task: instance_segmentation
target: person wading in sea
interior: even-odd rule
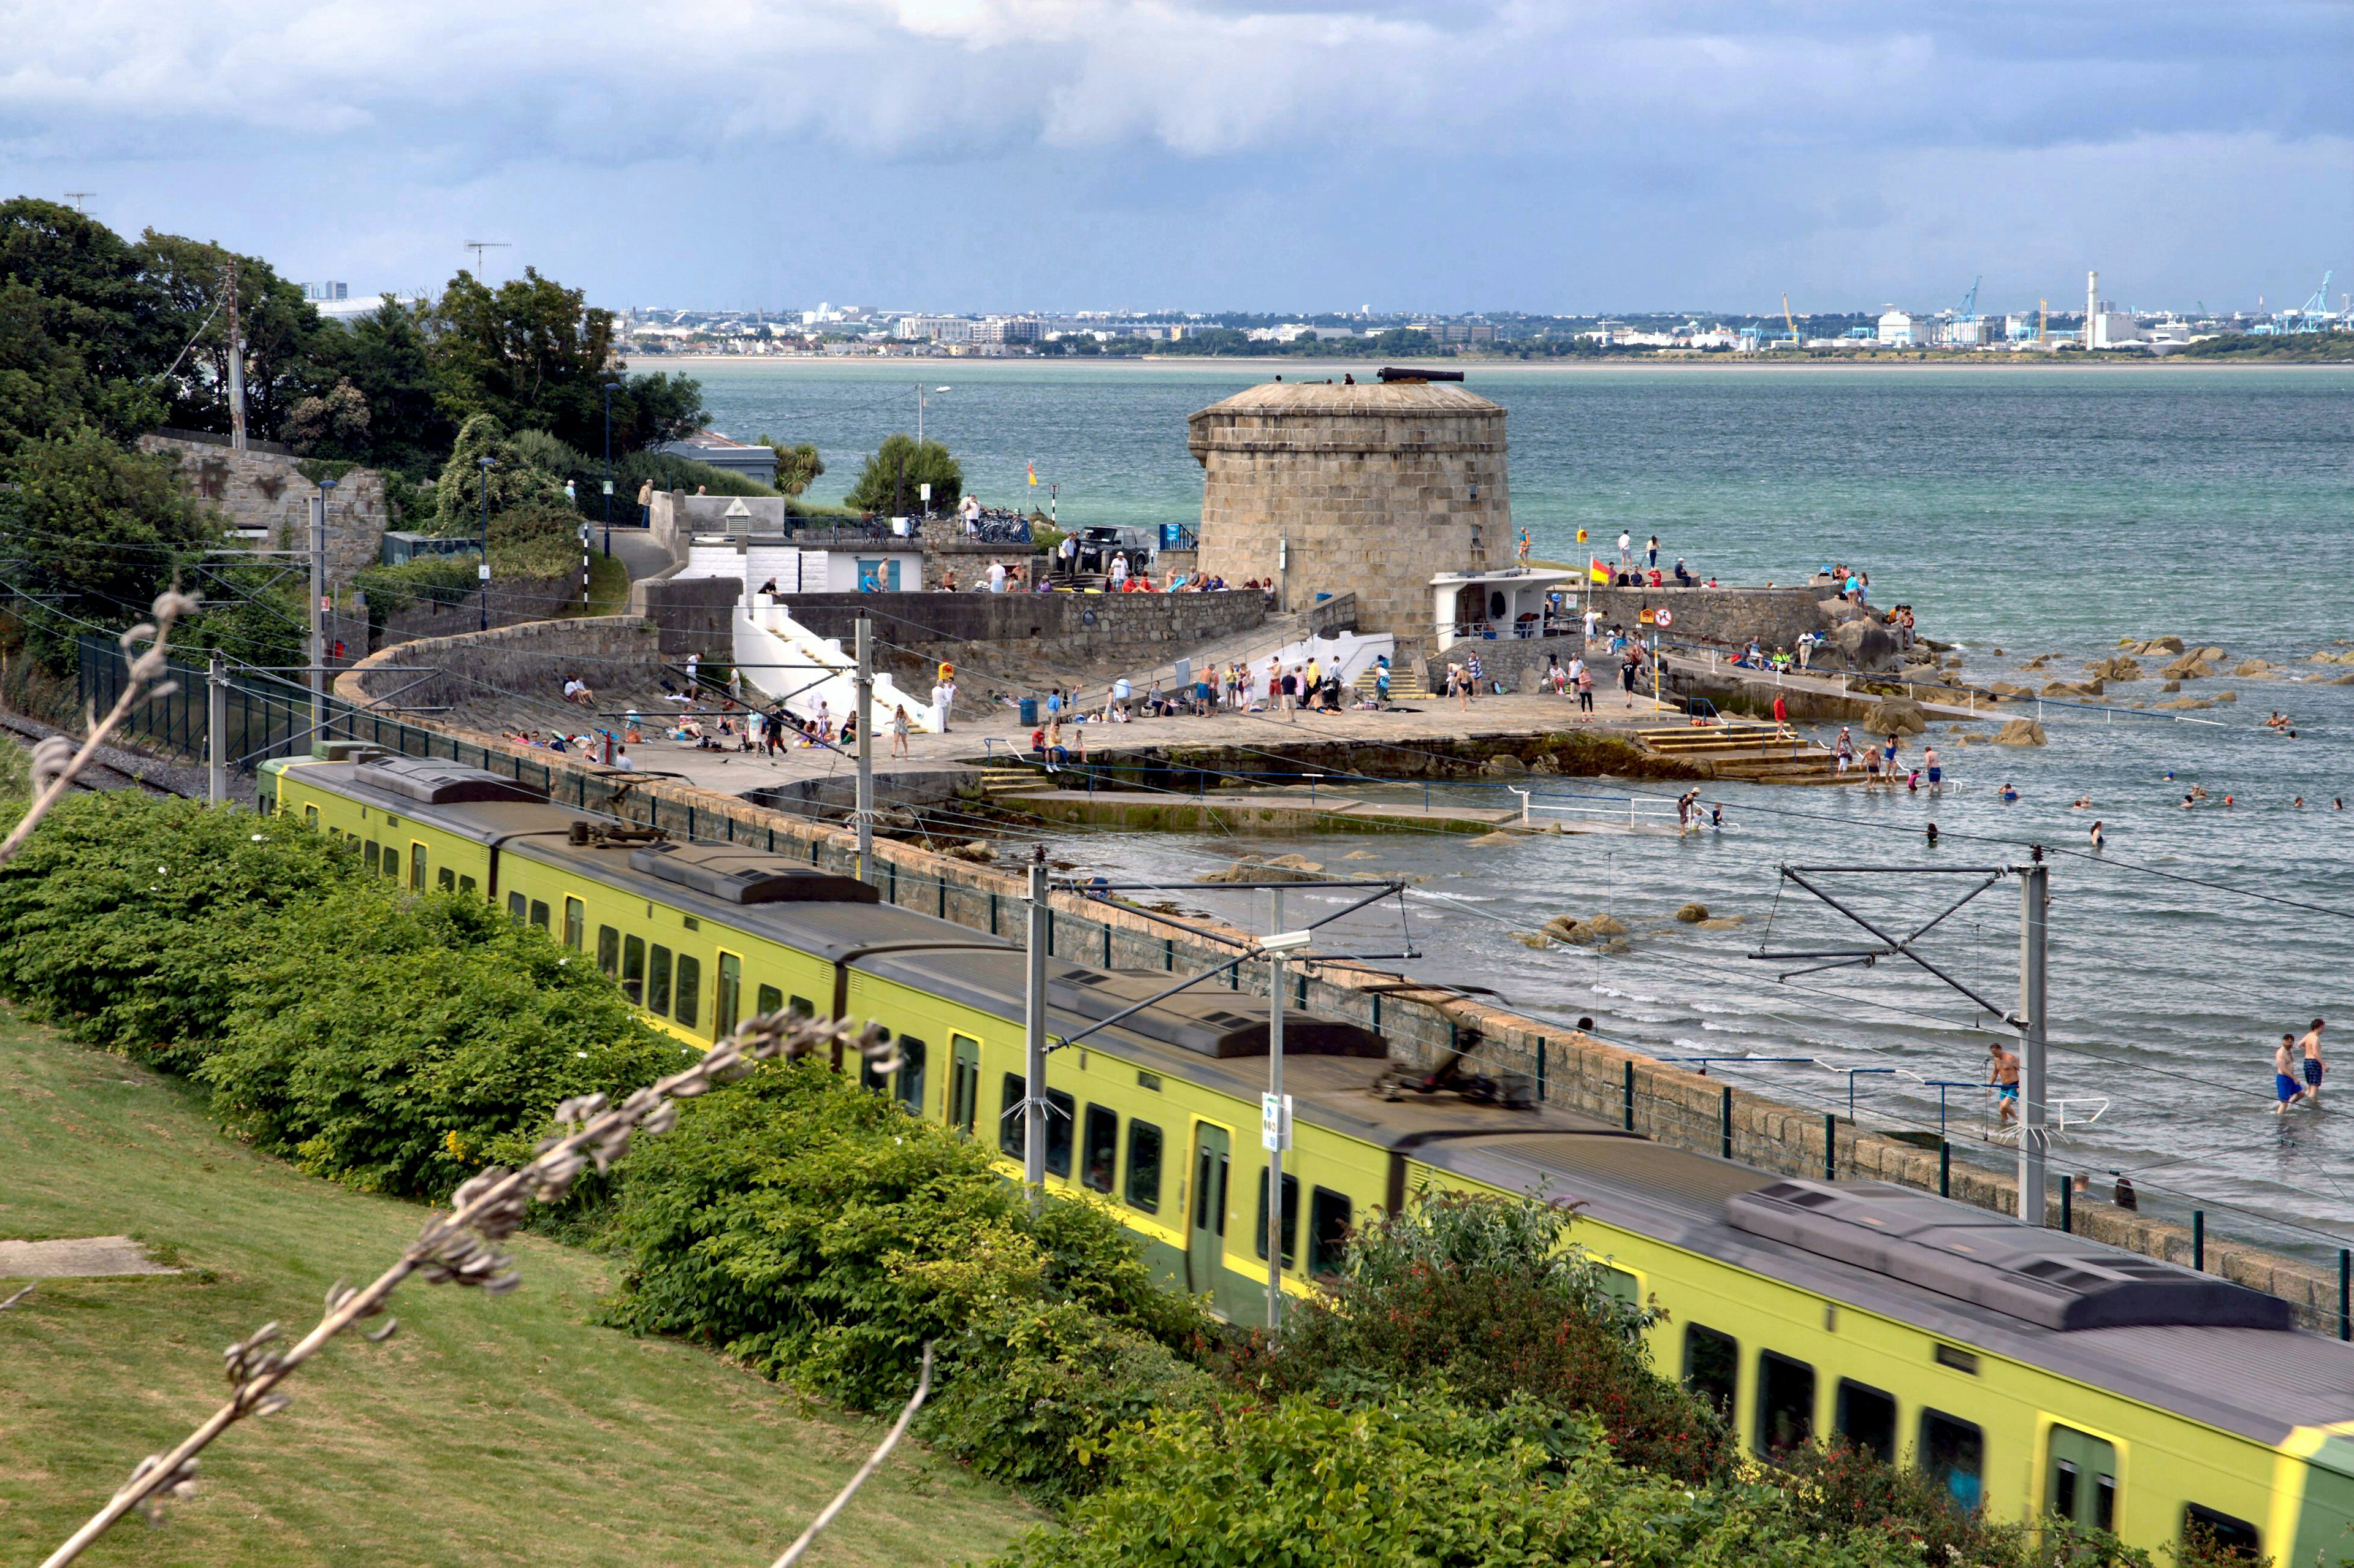
[[[2275,1073],[2275,1116],[2282,1115],[2302,1097],[2302,1090],[2296,1075],[2296,1035],[2285,1032],[2275,1050],[2274,1063]]]
[[[2325,1070],[2321,1051],[2324,1019],[2317,1018],[2312,1021],[2310,1028],[2298,1043],[2302,1054],[2302,1072],[2305,1086],[2303,1097],[2307,1102],[2317,1107]]]
[[[1988,1081],[1998,1097],[2000,1125],[2008,1125],[2017,1119],[2020,1063],[2017,1054],[2005,1051],[1999,1041],[1989,1044],[1990,1059]]]

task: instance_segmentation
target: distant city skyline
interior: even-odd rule
[[[267,255],[290,279],[348,279],[354,293],[438,287],[485,241],[493,279],[534,266],[612,306],[688,300],[714,309],[805,308],[823,297],[946,313],[1151,301],[1150,310],[1580,314],[1776,310],[1785,291],[1799,313],[1938,308],[1980,278],[1983,312],[2077,300],[2090,267],[2119,305],[2245,311],[2304,300],[2329,270],[2354,278],[2354,8],[2259,0],[2239,7],[1829,5],[1532,6],[1515,0],[1164,0],[1147,5],[1064,0],[758,5],[721,14],[621,0],[568,18],[419,0],[391,23],[292,0],[101,0],[70,9],[0,0],[13,48],[0,103],[9,192],[65,197],[130,234],[150,226]]]

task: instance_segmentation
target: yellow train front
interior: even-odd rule
[[[1585,1204],[1577,1239],[1609,1262],[1625,1292],[1667,1308],[1652,1337],[1656,1362],[1721,1409],[1744,1446],[1761,1456],[1832,1434],[1936,1476],[1959,1499],[2007,1518],[2063,1515],[2157,1550],[2200,1526],[2226,1546],[2299,1565],[2354,1556],[2354,1347],[2291,1330],[2285,1304],[2212,1277],[1893,1186],[1797,1182],[1650,1141],[1574,1113],[1371,1086],[1384,1043],[1359,1025],[1303,1012],[1287,1019],[1287,1087],[1296,1101],[1296,1140],[1282,1176],[1284,1284],[1296,1293],[1334,1266],[1350,1224],[1425,1186],[1544,1196]],[[874,1087],[921,1116],[994,1142],[1009,1175],[1022,1169],[1023,954],[998,938],[877,901],[874,888],[778,856],[656,840],[546,802],[514,781],[452,765],[338,749],[319,758],[267,765],[262,805],[352,842],[368,870],[409,889],[482,896],[586,955],[681,1042],[705,1045],[751,1010],[870,1018],[894,1033],[904,1066]],[[1267,1171],[1256,1135],[1267,1071],[1265,1003],[1207,981],[1049,1057],[1048,1185],[1100,1194],[1139,1234],[1162,1277],[1242,1321],[1264,1312]],[[1071,1035],[1152,994],[1168,978],[1050,962],[1051,1031]]]

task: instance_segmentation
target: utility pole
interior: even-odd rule
[[[2046,971],[2049,902],[2049,870],[2041,844],[2031,847],[2031,863],[2021,870],[2020,991],[2019,1029],[2020,1036],[2020,1135],[2018,1164],[2019,1217],[2023,1223],[2040,1227],[2046,1224],[2044,1197],[2047,1188],[2047,1155]]]
[[[1025,1005],[1025,1083],[1023,1104],[1025,1179],[1034,1208],[1043,1203],[1047,1129],[1045,1019],[1047,1005],[1046,955],[1051,908],[1048,899],[1048,874],[1044,843],[1038,843],[1028,869],[1028,904]]]
[[[227,361],[231,449],[239,451],[249,450],[244,403],[244,373],[239,309],[237,271],[234,258],[224,260],[222,267],[222,287],[227,313],[228,356]]]
[[[210,652],[207,677],[207,800],[214,805],[224,804],[228,798],[227,694],[228,683],[224,656],[217,648]]]
[[[1284,1153],[1290,1132],[1284,1086],[1283,1012],[1287,947],[1269,949],[1269,1088],[1262,1110],[1262,1140],[1267,1152],[1267,1326],[1271,1331],[1279,1326],[1282,1309],[1282,1248],[1283,1215],[1282,1185]],[[1271,937],[1283,934],[1284,894],[1280,888],[1270,890]]]
[[[856,620],[854,644],[856,663],[854,712],[857,719],[856,784],[855,807],[858,877],[870,884],[875,880],[873,863],[874,788],[873,774],[873,683],[871,619],[862,611]]]
[[[482,551],[478,570],[478,579],[480,601],[480,630],[486,631],[488,628],[488,595],[490,588],[491,571],[488,556],[488,498],[489,477],[496,461],[487,455],[478,460],[481,481],[481,525]]]
[[[325,549],[328,506],[335,481],[327,479],[321,483],[319,495],[312,502],[311,515],[309,646],[310,660],[309,683],[313,692],[311,722],[315,736],[324,722],[327,687],[325,620],[327,604]]]

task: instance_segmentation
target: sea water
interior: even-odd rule
[[[2237,703],[2185,715],[2046,706],[2047,747],[1967,746],[1940,726],[1944,792],[1706,786],[1726,824],[1685,838],[1572,834],[1490,845],[1425,834],[1278,840],[1070,832],[1057,848],[1092,871],[1165,880],[1179,905],[1261,924],[1264,903],[1193,885],[1194,876],[1243,849],[1408,879],[1405,895],[1333,930],[1352,951],[1415,948],[1405,971],[1500,992],[1515,1009],[1564,1022],[1591,1015],[1602,1035],[1814,1107],[1951,1136],[1974,1156],[2006,1159],[1982,1085],[1999,1011],[2018,1006],[2019,885],[1999,879],[1933,929],[1919,949],[1954,985],[1898,959],[1798,975],[1819,959],[1753,956],[1855,948],[1878,938],[1782,876],[1792,866],[1887,935],[1908,932],[2041,842],[2052,856],[2049,1001],[2056,1171],[2131,1175],[2150,1208],[2207,1206],[2211,1224],[2326,1254],[2354,1221],[2354,815],[2332,803],[2354,793],[2354,690],[2307,657],[2354,637],[2354,369],[1994,366],[1962,368],[1539,368],[1468,364],[1468,386],[1508,408],[1514,518],[1543,558],[1612,553],[1620,529],[1729,582],[1794,581],[1833,561],[1870,570],[1875,602],[1913,604],[1926,634],[1966,644],[1968,677],[2039,685],[2136,639],[2171,633],[2285,667],[2283,676],[2189,682],[2189,695],[2237,692]],[[1066,523],[1193,521],[1201,473],[1184,448],[1184,415],[1278,368],[1218,363],[1102,366],[928,362],[927,433],[950,445],[983,501],[1028,508],[1054,485]],[[698,365],[718,429],[818,441],[830,469],[814,493],[838,496],[879,436],[915,423],[909,366]],[[2319,1015],[2333,1019],[2328,1053],[2346,1061],[2316,1107],[2273,1115],[2271,1047]],[[1529,948],[1515,938],[1552,916],[1607,911],[1636,929],[1627,953]],[[1674,789],[1579,779],[1536,782],[1585,811]],[[1671,918],[1691,901],[1740,925],[1701,928]],[[2155,680],[2112,689],[2110,704],[2158,701]],[[1516,806],[1501,789],[1459,789],[1464,801]],[[2275,708],[2296,720],[2295,739],[2262,726]]]

